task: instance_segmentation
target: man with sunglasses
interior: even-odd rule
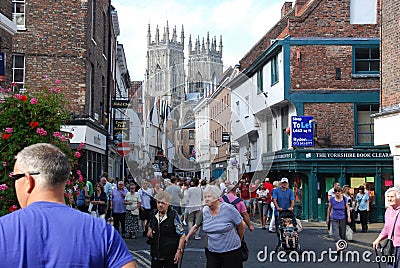
[[[65,205],[64,196],[64,191],[71,169],[68,159],[60,149],[50,144],[40,143],[25,148],[17,154],[12,177],[15,181],[15,187],[17,196],[21,209],[0,218],[0,253],[1,265],[7,267],[136,267],[133,256],[129,252],[123,240],[116,230],[103,220],[94,218],[89,215],[73,209]],[[90,254],[82,254],[82,252],[90,252]]]

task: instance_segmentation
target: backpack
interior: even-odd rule
[[[244,200],[242,200],[242,199],[238,197],[239,198],[237,198],[231,202],[229,200],[227,196],[225,195],[222,196],[222,197],[224,201],[225,202],[229,204],[234,205],[237,210],[236,204]]]

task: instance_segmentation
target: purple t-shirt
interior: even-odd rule
[[[128,191],[125,187],[121,190],[120,190],[117,188],[113,189],[112,192],[112,209],[113,213],[125,213],[126,211],[126,206],[124,203],[125,197],[128,192]]]
[[[135,259],[128,251],[125,243],[116,230],[103,219],[94,218],[88,214],[75,210],[63,204],[48,202],[35,202],[24,208],[0,218],[0,266],[9,267],[120,267]]]
[[[340,220],[346,219],[346,209],[345,205],[347,202],[347,198],[343,196],[343,200],[339,202],[338,203],[335,199],[335,197],[331,197],[330,201],[332,205],[331,218],[331,219]]]

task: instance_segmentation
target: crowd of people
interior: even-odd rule
[[[93,267],[137,267],[122,238],[135,239],[141,230],[150,245],[150,252],[152,259],[152,267],[177,267],[182,258],[184,248],[192,236],[197,240],[204,239],[207,267],[243,267],[242,250],[246,225],[250,232],[254,230],[250,217],[257,212],[260,216],[261,228],[273,232],[279,233],[280,212],[293,212],[295,203],[295,193],[289,186],[289,181],[285,176],[271,185],[269,177],[252,181],[242,178],[237,182],[220,179],[212,183],[196,178],[156,178],[126,181],[110,178],[104,172],[94,185],[84,177],[85,186],[72,194],[69,200],[69,207],[65,204],[64,190],[70,171],[68,159],[57,147],[49,144],[35,144],[24,149],[17,155],[13,174],[18,200],[23,209],[0,218],[0,230],[5,236],[0,239],[0,247],[4,249],[0,254],[3,262],[12,266],[36,266],[45,262],[47,267],[75,265]],[[327,223],[336,241],[346,238],[346,223],[356,232],[356,217],[360,218],[361,232],[368,232],[368,214],[370,207],[370,196],[365,186],[361,186],[353,193],[348,185],[340,186],[336,181],[328,192],[328,200]],[[395,257],[400,260],[400,224],[396,224],[400,207],[400,188],[394,187],[387,190],[385,196],[389,206],[385,215],[385,227],[373,244],[373,248],[378,248],[381,241],[387,238],[393,240]],[[284,239],[293,249],[296,242],[296,222],[286,218]],[[85,249],[91,251],[90,257],[84,259],[80,253],[80,240],[88,241]],[[69,240],[62,239],[63,230],[69,230]],[[188,232],[186,235],[183,225],[188,225]],[[43,236],[34,236],[40,231]],[[201,237],[200,232],[201,226],[203,231]]]

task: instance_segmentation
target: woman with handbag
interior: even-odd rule
[[[125,224],[126,228],[126,232],[128,236],[127,238],[134,239],[135,239],[137,234],[139,230],[139,209],[141,206],[141,200],[139,195],[140,194],[136,192],[136,186],[133,182],[129,186],[130,191],[125,195],[124,205],[125,204],[126,205]]]
[[[97,183],[95,187],[95,191],[91,197],[91,203],[92,205],[90,211],[92,216],[105,219],[105,213],[107,200],[107,196],[102,185],[98,183]]]
[[[395,256],[395,263],[387,263],[387,267],[400,267],[400,219],[398,219],[400,211],[400,188],[397,186],[394,187],[390,188],[386,191],[385,195],[388,205],[389,205],[385,213],[385,223],[383,228],[381,232],[377,238],[373,243],[373,247],[375,250],[379,249],[380,242],[388,237],[387,241],[383,247],[384,255],[391,255]]]
[[[343,189],[339,186],[334,187],[334,196],[331,197],[329,201],[327,216],[327,224],[332,223],[332,230],[335,242],[337,243],[340,240],[346,240],[346,219],[349,224],[351,220],[350,215],[350,210],[349,206],[347,202],[347,198],[343,196]],[[337,251],[344,249],[337,245]]]

